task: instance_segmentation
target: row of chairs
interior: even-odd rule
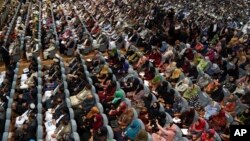
[[[7,141],[9,137],[9,133],[11,124],[12,108],[13,99],[15,94],[16,82],[19,69],[20,65],[20,64],[18,61],[16,64],[16,67],[14,71],[15,72],[11,88],[10,93],[10,97],[8,101],[8,107],[6,111],[6,119],[4,131],[2,139],[2,141]]]
[[[43,90],[42,92],[43,87],[42,74],[42,64],[41,59],[39,56],[37,59],[38,66],[37,81],[38,79],[37,94],[37,114],[36,116],[38,125],[37,128],[37,141],[42,141],[43,139],[43,124],[42,120],[43,121],[42,100],[42,96]]]
[[[20,47],[20,51],[22,51],[24,46],[26,31],[27,27],[29,24],[30,15],[32,6],[32,2],[29,2],[27,15],[26,16],[24,28],[23,31],[24,29],[23,34],[22,32],[20,39],[21,37],[20,42],[21,40]],[[14,58],[18,60],[19,60],[21,55],[22,54],[17,54],[20,56],[16,57]]]
[[[70,94],[70,93],[68,89],[68,84],[66,80],[66,73],[64,63],[64,61],[62,57],[60,57],[60,62],[61,72],[63,83],[65,96],[65,100],[67,105],[67,107],[69,111],[70,117],[70,121],[72,129],[72,132],[71,137],[73,137],[75,141],[80,141],[80,138],[78,133],[77,132],[77,126],[76,122],[74,118],[74,112],[72,108],[71,107],[70,98],[69,100]]]
[[[6,44],[9,39],[9,35],[10,35],[14,27],[15,21],[16,23],[17,16],[21,8],[21,4],[22,5],[20,2],[16,8],[14,16],[12,19],[10,24],[9,25],[7,33],[4,38],[4,46]]]
[[[177,128],[179,129],[176,135],[175,141],[176,140],[182,140],[182,133],[180,129],[181,128]],[[131,100],[127,98],[124,98],[124,100],[128,105],[129,107],[131,104]],[[169,122],[173,121],[172,117],[167,113],[166,114],[168,119],[166,120]],[[150,91],[148,87],[148,86],[145,85],[141,79],[140,78],[141,84],[144,84],[145,91]],[[186,108],[188,105],[187,101],[183,98],[182,99],[184,104],[185,102],[185,105],[183,107],[183,112],[185,107]],[[157,99],[153,94],[153,99],[151,103],[152,104],[157,101]],[[161,111],[165,112],[163,105],[161,105],[160,108]],[[119,87],[119,81],[117,81],[117,89],[121,89]],[[139,116],[138,115],[138,113],[134,110],[135,111],[135,115]],[[148,134],[149,136],[149,140],[151,139],[150,134]],[[132,65],[130,65],[130,69],[131,68],[133,69]],[[142,123],[142,127],[145,127],[142,122],[140,123]],[[98,104],[99,107],[101,107],[101,105],[102,104]],[[126,59],[127,63],[129,62]],[[105,60],[104,57],[103,60]],[[134,73],[136,73],[135,70]],[[99,108],[101,109],[103,108]],[[177,94],[177,91],[176,92]],[[136,119],[136,116],[135,117]]]
[[[77,43],[77,37],[75,33],[76,32],[72,32],[72,36],[74,37],[74,44],[72,48],[67,48],[67,49],[64,53],[68,56],[72,56],[74,54],[74,50]],[[69,28],[73,29],[71,28],[75,28],[71,26],[67,18],[68,15],[66,15],[67,11],[66,13],[65,8],[62,9],[67,22],[67,26],[68,24]],[[61,0],[60,3],[62,6]]]

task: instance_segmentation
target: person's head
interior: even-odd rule
[[[136,136],[134,141],[147,141],[148,139],[148,134],[146,130],[145,129],[141,129]]]
[[[213,129],[209,129],[207,132],[207,139],[213,138],[215,134],[215,130]]]
[[[61,124],[65,126],[66,125],[70,122],[66,119],[65,119],[61,121]]]
[[[86,118],[90,119],[91,118],[96,114],[99,113],[99,109],[95,106],[93,106],[86,116]]]

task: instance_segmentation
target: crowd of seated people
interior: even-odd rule
[[[85,0],[62,1],[58,0],[53,2],[43,1],[42,12],[41,42],[44,59],[53,58],[53,63],[49,65],[39,66],[38,60],[32,55],[28,58],[30,65],[15,82],[14,95],[9,94],[13,86],[12,81],[14,74],[15,63],[11,64],[2,76],[1,92],[1,121],[6,120],[8,109],[12,110],[10,121],[14,127],[9,128],[16,140],[38,139],[37,131],[41,126],[43,130],[42,139],[50,141],[65,140],[99,140],[103,141],[110,140],[124,141],[128,140],[139,141],[177,141],[181,140],[202,141],[229,141],[229,125],[249,125],[249,92],[250,88],[249,81],[250,72],[249,59],[249,19],[235,7],[246,9],[247,2],[242,0],[238,3],[222,1],[212,5],[206,1],[192,1],[181,3],[183,1],[163,1],[125,0],[121,1],[99,0],[93,1]],[[24,45],[25,52],[28,57],[30,47],[35,48],[40,42],[36,40],[38,29],[37,12],[29,13],[30,2],[21,6],[13,33],[15,37],[11,39],[9,44],[4,45],[12,52],[18,46]],[[69,61],[65,61],[59,56],[54,57],[56,48],[64,55],[75,56]],[[26,23],[26,17],[30,17],[32,21]],[[5,132],[4,125],[0,128],[1,133]],[[36,11],[39,9],[36,5],[31,11]],[[24,43],[19,42],[24,37],[26,37]],[[7,101],[12,96],[13,102]],[[42,82],[42,89],[40,94],[41,80]],[[91,57],[86,57],[91,53]],[[39,115],[43,116],[39,119]]]

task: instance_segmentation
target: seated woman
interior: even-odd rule
[[[225,111],[233,115],[235,115],[236,105],[236,103],[238,99],[236,95],[232,94],[228,95],[230,96],[225,97],[223,101],[222,102],[222,109],[223,107]]]
[[[176,133],[177,125],[176,125],[173,123],[171,123],[164,128],[164,127],[159,124],[158,120],[156,120],[156,124],[159,130],[157,133],[153,133],[152,135],[153,141],[174,141],[174,138]]]
[[[209,127],[213,128],[217,131],[219,131],[225,128],[227,124],[226,114],[224,110],[222,108],[219,113],[210,117],[208,122],[209,126]]]
[[[219,103],[215,101],[211,101],[204,109],[205,111],[204,118],[207,120],[212,116],[217,114],[221,109],[221,107]]]
[[[101,114],[96,114],[94,117],[93,121],[92,126],[91,132],[96,133],[99,128],[103,126],[103,119]]]
[[[69,121],[70,120],[62,120],[60,124],[56,129],[56,130],[52,132],[48,132],[46,138],[46,140],[54,141],[61,140],[67,140],[70,136],[71,131],[72,133],[71,129],[71,125]]]
[[[181,122],[182,123],[178,126],[181,128],[187,128],[193,123],[195,116],[195,112],[196,112],[194,108],[190,108],[186,110],[187,111],[182,112],[180,116]]]
[[[124,132],[125,138],[127,138],[131,140],[134,140],[139,131],[142,129],[140,121],[138,119],[134,119],[130,125],[126,128]]]
[[[92,89],[92,86],[88,84],[87,84],[83,90],[76,95],[70,97],[70,99],[72,107],[74,107],[82,103],[89,95],[93,95],[92,92],[91,87]]]
[[[106,126],[103,126],[99,128],[96,132],[96,134],[94,134],[92,138],[91,137],[89,141],[107,141],[108,139],[108,131]]]
[[[198,109],[200,108],[200,104],[198,100],[198,95],[200,90],[198,86],[194,84],[186,90],[183,95],[184,98],[188,101],[189,105],[194,107]]]
[[[120,129],[124,129],[132,122],[134,115],[133,109],[129,108],[122,114],[121,115],[118,119],[118,124],[120,128]]]
[[[105,86],[103,90],[104,91],[99,91],[98,94],[99,98],[101,102],[110,102],[114,97],[114,96],[116,89],[116,81],[110,81],[112,82],[107,82],[108,86]]]
[[[246,110],[242,112],[238,115],[235,117],[235,120],[241,124],[242,125],[250,125],[250,114],[249,110],[250,110],[248,107]]]
[[[202,118],[200,118],[190,126],[188,131],[190,135],[191,135],[193,139],[195,139],[199,138],[205,129],[206,125],[206,121]]]
[[[103,65],[100,71],[97,75],[98,78],[101,79],[106,78],[109,72],[109,66],[108,65],[104,65],[104,67]]]
[[[154,67],[150,67],[146,69],[144,73],[144,76],[142,76],[142,79],[147,80],[152,80],[155,76],[155,74],[156,72]]]
[[[150,53],[148,57],[149,61],[153,62],[155,66],[159,66],[161,62],[162,56],[160,52],[156,49],[153,49],[152,53]]]
[[[219,80],[215,80],[211,82],[204,88],[204,90],[205,92],[210,95],[210,96],[213,100],[217,102],[221,102],[223,100],[224,96],[222,85],[219,85],[221,84],[217,81]]]
[[[146,63],[147,59],[147,57],[141,53],[138,53],[139,57],[139,59],[135,65],[134,64],[134,69],[139,69],[143,66],[142,65]]]
[[[215,130],[213,129],[209,129],[208,131],[204,131],[201,136],[202,137],[197,140],[199,141],[215,141],[215,137],[214,139],[215,134]]]
[[[139,84],[138,88],[132,93],[131,94],[132,100],[131,98],[132,102],[132,106],[137,109],[137,108],[141,108],[144,107],[144,103],[143,98],[145,94],[145,93],[144,89],[143,84]],[[128,94],[127,95],[128,97]]]

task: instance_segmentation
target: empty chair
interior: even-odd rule
[[[36,132],[37,136],[37,140],[43,139],[43,129],[42,125],[38,125],[37,130],[37,134]]]
[[[103,111],[103,107],[102,104],[98,102],[96,105],[100,112],[101,113],[103,113],[104,109]]]
[[[103,122],[104,126],[108,125],[108,119],[106,115],[107,114],[101,114],[102,118],[103,118]]]
[[[70,121],[72,129],[72,132],[77,132],[77,125],[75,120],[73,119],[70,120]]]

